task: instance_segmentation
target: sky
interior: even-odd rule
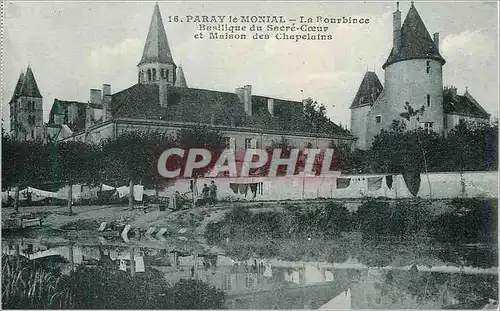
[[[189,87],[232,92],[238,87],[251,84],[253,94],[300,101],[303,98],[311,97],[326,106],[328,115],[336,124],[349,125],[350,117],[349,107],[366,71],[375,71],[383,84],[384,76],[383,65],[392,47],[392,15],[397,4],[393,2],[158,2],[162,15],[174,61],[182,66]],[[9,129],[9,102],[20,74],[30,64],[43,97],[45,123],[54,99],[89,102],[91,88],[101,88],[104,83],[111,84],[113,94],[137,83],[137,64],[140,60],[155,2],[4,2],[2,113],[5,128]],[[461,95],[466,88],[493,117],[498,115],[498,2],[418,2],[414,4],[431,35],[435,32],[440,32],[440,51],[447,62],[443,68],[443,85],[455,85]],[[332,40],[323,41],[293,42],[274,40],[202,40],[193,38],[198,29],[195,23],[168,23],[168,16],[176,16],[183,18],[187,15],[284,15],[287,19],[301,16],[352,17],[370,18],[370,23],[366,25],[330,24],[327,33],[332,35]],[[410,6],[410,2],[400,2],[403,21]]]

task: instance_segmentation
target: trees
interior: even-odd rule
[[[172,140],[164,133],[154,132],[150,133],[136,132],[126,132],[116,138],[106,140],[101,144],[102,160],[102,181],[110,180],[115,182],[116,184],[125,183],[129,184],[129,208],[133,209],[133,187],[134,183],[144,183],[158,187],[162,182],[157,171],[157,161],[160,153],[163,149],[173,144]]]
[[[193,177],[200,176],[208,172],[210,168],[214,166],[221,153],[226,147],[225,137],[218,130],[211,127],[199,124],[189,128],[183,128],[177,133],[175,141],[178,146],[186,151],[183,161],[186,161],[188,150],[194,148],[201,148],[210,150],[211,154],[211,161],[208,166],[196,169],[193,172]]]
[[[401,123],[395,122],[389,130],[384,130],[375,137],[371,147],[367,152],[371,163],[373,172],[382,173],[403,173],[412,170],[423,171],[425,163],[428,171],[493,170],[497,169],[498,151],[498,126],[486,124],[471,126],[461,124],[450,131],[446,137],[433,132],[429,133],[421,129],[407,131]]]
[[[55,162],[55,169],[53,172],[52,178],[57,178],[52,181],[63,181],[68,187],[68,212],[72,214],[72,188],[75,183],[85,183],[92,184],[98,181],[98,176],[100,161],[98,153],[95,146],[76,141],[65,141],[52,146],[53,151],[51,157],[53,162]]]
[[[50,174],[51,161],[50,154],[50,148],[39,141],[29,142],[18,142],[12,139],[7,134],[2,137],[2,184],[6,187],[15,187],[14,209],[18,211],[19,188],[48,182],[47,178]]]

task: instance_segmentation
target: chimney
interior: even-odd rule
[[[267,105],[268,110],[271,116],[274,116],[274,99],[272,98],[268,98]]]
[[[163,107],[167,108],[168,89],[168,84],[167,79],[163,78],[165,77],[160,77],[159,90],[159,98],[160,106]]]
[[[90,103],[92,104],[96,104],[100,105],[101,103],[101,90],[97,89],[90,89]]]
[[[393,47],[394,53],[396,56],[400,54],[401,42],[401,13],[399,10],[399,2],[397,2],[397,9],[393,14]]]
[[[252,116],[252,104],[251,85],[246,85],[242,88],[244,88],[244,94],[243,98],[244,100],[244,104],[245,112],[246,112],[248,116]]]
[[[245,89],[242,87],[238,87],[237,89],[236,87],[235,93],[238,97],[239,101],[239,103],[243,104],[244,102],[244,97]]]
[[[433,34],[433,40],[438,51],[438,53],[440,48],[439,43],[439,32],[437,32]]]
[[[111,88],[110,84],[103,84],[102,90],[103,96],[103,97],[107,95],[111,95]]]
[[[102,100],[103,114],[102,121],[104,122],[110,119],[111,119],[111,98],[112,100],[111,93],[111,86],[108,84],[103,84],[103,96]]]

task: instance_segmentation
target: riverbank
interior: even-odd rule
[[[221,203],[214,207],[201,207],[188,210],[174,211],[160,211],[156,208],[137,208],[132,210],[124,206],[75,206],[71,215],[67,213],[67,208],[49,206],[24,208],[17,215],[12,208],[2,208],[2,219],[7,219],[11,217],[42,218],[43,227],[34,231],[54,231],[73,236],[100,236],[98,229],[102,222],[109,224],[106,233],[118,235],[125,225],[130,225],[132,235],[143,235],[149,228],[154,228],[155,234],[163,227],[163,237],[192,241],[207,242],[214,245],[226,240],[237,241],[267,240],[286,237],[297,240],[309,238],[318,238],[329,240],[350,233],[358,233],[364,238],[378,239],[392,237],[401,242],[412,241],[416,239],[436,239],[441,242],[482,243],[496,245],[496,237],[497,201],[472,199],[438,200],[419,199],[409,200],[368,199],[355,201],[337,200],[293,201],[277,202],[245,202]],[[11,230],[10,234],[17,235],[17,230]]]

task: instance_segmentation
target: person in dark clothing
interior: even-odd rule
[[[214,207],[217,200],[217,186],[216,186],[214,181],[212,180],[209,188],[210,204]]]
[[[209,191],[210,191],[208,186],[206,185],[208,184],[204,184],[204,186],[202,190],[202,204],[200,205],[204,205],[208,203],[209,203],[210,198]]]

